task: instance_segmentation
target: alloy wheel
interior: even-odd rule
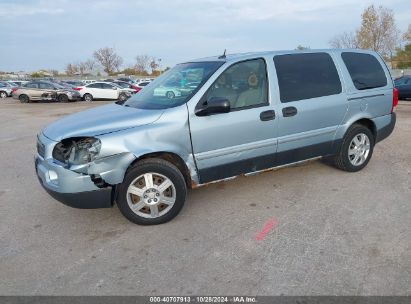
[[[353,139],[351,141],[349,146],[348,155],[350,163],[354,166],[360,166],[366,161],[368,156],[370,152],[370,140],[366,134],[362,133],[355,135]]]
[[[172,181],[164,175],[156,173],[150,172],[139,176],[131,182],[127,190],[127,203],[132,211],[139,216],[146,218],[156,218],[162,216],[171,210],[176,200],[176,190]]]

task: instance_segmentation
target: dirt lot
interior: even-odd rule
[[[84,295],[89,294],[135,295],[245,294],[254,295],[402,295],[411,294],[411,102],[402,102],[398,108],[398,123],[393,135],[376,146],[372,160],[362,172],[352,174],[339,171],[320,161],[201,188],[190,192],[187,203],[181,214],[168,224],[151,227],[136,226],[123,218],[117,208],[97,210],[81,210],[69,208],[51,198],[39,185],[34,172],[35,135],[46,124],[63,116],[101,103],[85,103],[61,104],[53,103],[21,104],[9,99],[0,101],[0,275],[0,295]],[[256,239],[265,226],[267,234]]]

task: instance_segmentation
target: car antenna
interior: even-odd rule
[[[226,57],[226,50],[225,48],[223,55],[219,56],[218,59],[225,59]]]

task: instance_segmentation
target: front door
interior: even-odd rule
[[[229,67],[218,77],[199,102],[201,104],[214,97],[225,98],[229,100],[231,109],[229,113],[223,113],[206,116],[196,116],[194,110],[190,109],[190,126],[193,149],[201,183],[206,183],[212,181],[236,176],[241,174],[260,170],[274,166],[277,143],[276,134],[277,120],[275,116],[273,105],[270,103],[266,61],[262,57],[233,64]]]

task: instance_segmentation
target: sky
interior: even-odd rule
[[[102,47],[112,47],[124,60],[123,67],[134,65],[136,55],[147,54],[161,59],[162,68],[192,59],[220,54],[227,48],[227,53],[293,49],[300,45],[316,48],[329,48],[329,40],[338,33],[355,30],[360,24],[361,13],[370,4],[385,6],[393,10],[398,28],[404,32],[411,22],[411,0],[280,0],[93,0],[0,0],[0,71],[34,71],[40,69],[54,69],[63,71],[67,63],[73,63],[89,59],[95,50]]]

